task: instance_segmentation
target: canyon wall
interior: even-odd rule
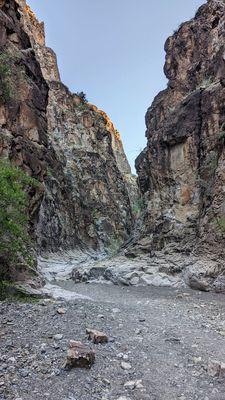
[[[40,182],[39,187],[30,193],[30,233],[37,244],[36,249],[37,253],[70,249],[77,247],[109,251],[115,251],[130,233],[133,222],[132,203],[135,193],[135,186],[119,134],[106,114],[77,95],[71,93],[61,81],[54,52],[45,46],[44,25],[38,21],[24,0],[1,0],[0,5],[0,65],[7,69],[7,76],[1,73],[2,90],[9,84],[10,94],[1,91],[0,118],[0,157],[10,160]]]
[[[145,210],[136,248],[143,248],[151,253],[162,251],[166,254],[182,254],[188,256],[192,255],[205,258],[204,269],[200,266],[198,271],[204,278],[207,286],[213,284],[218,274],[222,274],[224,270],[225,202],[225,84],[225,1],[210,0],[200,8],[194,19],[181,25],[165,44],[166,60],[164,71],[169,81],[167,89],[158,94],[146,114],[147,138],[147,146],[136,160],[139,184],[145,200]],[[187,275],[187,282],[192,279]]]

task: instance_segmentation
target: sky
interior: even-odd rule
[[[134,160],[146,145],[145,130],[145,114],[158,92],[166,87],[167,81],[163,72],[163,68],[165,59],[164,46],[165,41],[181,23],[193,17],[199,6],[203,4],[205,0],[62,0],[26,0],[40,20],[45,22],[47,45],[56,52],[62,81],[67,85],[72,92],[84,91],[89,101],[105,111],[111,118],[116,128],[121,134],[126,154],[134,173]]]

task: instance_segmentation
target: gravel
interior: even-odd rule
[[[81,295],[77,300],[42,300],[36,304],[9,303],[5,302],[0,303],[0,400],[116,400],[120,399],[141,400],[224,400],[224,390],[225,378],[210,376],[207,369],[211,362],[225,363],[225,316],[224,297],[216,294],[160,288],[121,287],[112,285],[82,284],[75,285],[69,281],[61,284],[63,290],[71,290]],[[80,341],[96,351],[96,362],[90,370],[79,369],[65,370],[63,366],[65,362],[68,346],[70,340]],[[86,333],[87,328],[103,331],[110,337],[110,342],[103,344],[91,344]],[[56,312],[60,308],[67,310],[64,314]],[[127,363],[130,368],[120,368]],[[92,298],[87,300],[85,296]]]

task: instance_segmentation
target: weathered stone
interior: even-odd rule
[[[55,335],[54,336],[54,340],[57,340],[58,341],[63,339],[63,334],[57,334]]]
[[[67,368],[83,368],[90,369],[93,364],[94,364],[95,360],[95,352],[85,346],[80,342],[75,341],[71,340],[69,346],[67,357],[64,367]]]
[[[86,329],[86,333],[88,334],[89,338],[94,344],[107,343],[108,341],[108,336],[104,333],[100,331],[91,329]]]
[[[208,364],[208,368],[207,370],[209,375],[213,377],[217,377],[222,379],[225,378],[225,363],[215,360],[210,360]]]
[[[123,361],[122,363],[121,361],[121,368],[125,370],[130,370],[132,368],[131,364]]]
[[[59,308],[58,310],[57,308],[57,312],[59,315],[63,315],[66,314],[67,310],[64,308]]]
[[[224,103],[225,93],[224,76],[225,72],[224,51],[225,19],[225,1],[208,1],[202,6],[191,21],[183,23],[173,36],[169,37],[165,46],[166,54],[165,73],[169,81],[167,89],[159,93],[146,113],[147,137],[147,145],[136,161],[138,180],[143,197],[144,207],[142,222],[137,228],[134,240],[126,254],[138,254],[147,252],[151,256],[157,251],[162,251],[165,255],[181,253],[185,256],[194,255],[205,262],[199,263],[196,273],[189,276],[186,282],[195,289],[224,291],[224,282],[213,282],[224,270],[223,260],[225,255],[224,238],[224,225],[225,215],[224,211],[225,159],[225,149],[224,145],[225,129],[224,123],[225,113]],[[141,241],[146,239],[146,245],[142,246]],[[183,267],[180,262],[181,270],[174,273],[180,274]],[[216,263],[216,269],[211,265]]]

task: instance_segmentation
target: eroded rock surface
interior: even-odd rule
[[[55,54],[45,44],[45,40],[43,23],[39,23],[30,9],[20,0],[20,8],[25,29],[31,38],[32,45],[40,64],[43,75],[48,83],[49,89],[47,113],[48,127],[48,138],[56,154],[62,170],[61,180],[56,165],[48,163],[48,175],[45,186],[45,194],[39,218],[38,235],[38,244],[44,250],[56,251],[77,246],[95,248],[118,248],[130,233],[132,225],[132,203],[136,195],[135,179],[131,177],[131,170],[125,155],[119,134],[106,114],[87,102],[82,100],[79,96],[71,93],[66,86],[61,83]]]
[[[152,256],[156,250],[170,255],[180,253],[187,257],[194,255],[203,260],[193,264],[185,273],[187,283],[196,288],[213,286],[217,277],[217,288],[224,291],[224,283],[217,276],[223,273],[225,219],[224,204],[224,195],[225,173],[224,169],[225,105],[225,1],[210,0],[199,9],[194,19],[181,25],[176,33],[167,40],[165,47],[166,53],[165,74],[169,80],[167,89],[158,94],[146,115],[147,133],[147,146],[136,161],[140,187],[145,200],[145,210],[141,227],[139,227],[139,240],[136,240],[136,254],[146,252]]]
[[[0,157],[9,159],[39,181],[39,188],[30,193],[30,231],[38,252],[57,251],[79,247],[114,253],[127,238],[133,225],[132,203],[137,195],[135,178],[132,177],[130,167],[126,158],[120,136],[105,113],[72,93],[61,83],[55,53],[45,45],[44,24],[39,22],[24,0],[5,0],[0,5],[0,44],[1,88],[0,121],[1,132],[0,143]]]

